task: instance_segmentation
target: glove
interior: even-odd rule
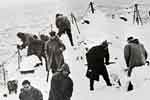
[[[21,45],[17,45],[17,49],[21,49],[22,51],[23,47]]]
[[[146,63],[149,67],[150,63],[149,60],[148,62],[147,60]]]
[[[17,49],[21,49],[21,46],[19,45],[17,45]]]
[[[104,64],[108,65],[111,63],[107,62]]]

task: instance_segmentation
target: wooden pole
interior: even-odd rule
[[[21,57],[19,48],[17,49],[18,55],[18,69],[20,69],[20,67]]]
[[[80,32],[77,22],[76,18],[72,12],[71,15],[71,16],[73,19],[77,28],[79,35],[80,33]]]
[[[90,5],[91,11],[94,15],[95,8],[94,10],[93,2],[90,2],[89,7]]]

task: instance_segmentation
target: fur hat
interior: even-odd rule
[[[22,83],[22,85],[29,84],[30,86],[30,82],[28,80],[24,80]]]
[[[134,40],[135,39],[131,36],[127,38],[127,42],[130,42]]]
[[[101,45],[105,47],[109,46],[107,45],[110,44],[110,43],[106,40],[102,42]]]
[[[59,13],[58,14],[57,12],[56,17],[61,16],[63,16],[63,14]]]
[[[49,33],[50,36],[55,36],[56,34],[56,32],[54,31],[52,31],[50,32]]]

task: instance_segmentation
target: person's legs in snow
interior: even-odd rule
[[[107,85],[108,86],[112,86],[112,82],[111,84],[108,73],[106,67],[104,67],[102,74],[103,78],[105,81]]]
[[[72,47],[73,46],[74,46],[72,35],[71,30],[70,29],[66,29],[66,32],[70,41]]]
[[[94,80],[92,79],[90,79],[90,90],[93,91],[94,89]]]

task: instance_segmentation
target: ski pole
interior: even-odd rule
[[[74,20],[76,26],[79,34],[80,34],[80,32],[77,22],[76,18],[72,12],[71,15]]]
[[[49,77],[49,69],[47,72],[47,76],[46,80],[48,83]]]
[[[19,48],[17,49],[18,55],[18,69],[20,69],[20,63],[21,59],[20,52]]]

